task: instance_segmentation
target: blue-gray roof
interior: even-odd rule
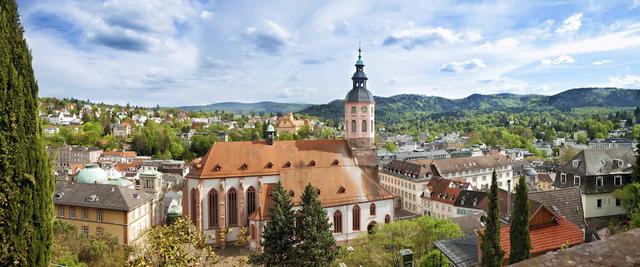
[[[474,234],[459,238],[444,240],[437,241],[433,243],[435,247],[441,251],[450,261],[452,266],[456,266],[463,267],[469,266],[469,267],[477,265],[478,258],[477,235]]]
[[[345,102],[369,102],[373,103],[375,102],[373,96],[371,92],[365,88],[361,87],[357,87],[349,91],[345,98]]]

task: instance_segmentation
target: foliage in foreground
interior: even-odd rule
[[[179,218],[171,225],[156,226],[150,229],[146,234],[147,241],[145,245],[139,248],[138,253],[131,263],[131,266],[190,266],[213,263],[217,262],[218,259],[212,247],[206,244],[206,239],[203,232],[193,225],[189,219]]]
[[[425,255],[431,255],[434,248],[432,243],[435,241],[461,237],[462,233],[458,225],[447,219],[438,219],[426,216],[422,216],[415,219],[409,220],[401,220],[382,225],[372,234],[364,234],[361,239],[355,240],[349,245],[353,248],[353,251],[342,250],[338,261],[343,262],[349,266],[396,266],[399,261],[399,251],[402,249],[411,249],[414,253],[414,260],[420,259]]]
[[[636,182],[627,185],[624,187],[615,191],[614,192],[614,196],[620,200],[622,204],[626,209],[629,220],[628,228],[636,228],[640,227],[640,182]]]
[[[53,263],[66,266],[125,266],[131,251],[130,247],[118,244],[117,239],[107,235],[101,235],[86,237],[79,234],[76,227],[63,221],[56,220],[54,223],[54,237],[52,259]]]

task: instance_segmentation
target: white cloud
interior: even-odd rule
[[[204,11],[201,11],[200,16],[201,18],[206,20],[207,19],[212,18],[215,14],[212,12],[206,10],[202,10]]]
[[[253,27],[249,27],[245,29],[244,37],[259,51],[271,55],[279,55],[290,43],[290,39],[291,35],[288,31],[278,24],[270,20],[265,20],[260,28]]]
[[[482,69],[486,69],[487,67],[481,59],[474,59],[466,61],[460,62],[453,61],[446,64],[442,66],[439,70],[441,72],[459,73],[462,72],[473,72]]]
[[[563,23],[556,31],[558,33],[570,33],[578,31],[581,28],[582,24],[582,18],[583,14],[581,13],[576,13],[566,19]]]
[[[595,61],[591,64],[596,65],[601,65],[611,63],[613,62],[613,60],[606,59],[602,60]]]
[[[389,46],[400,46],[408,50],[421,46],[441,45],[450,44],[461,43],[465,42],[470,43],[476,42],[482,39],[482,36],[476,32],[468,32],[464,33],[452,31],[452,30],[440,27],[432,28],[424,28],[415,27],[399,31],[398,31],[385,38],[382,45]]]
[[[570,56],[566,55],[562,55],[555,58],[551,59],[548,58],[541,61],[541,64],[546,65],[551,65],[570,64],[575,62],[575,59]]]
[[[609,77],[608,82],[608,86],[617,87],[623,87],[627,88],[629,87],[633,87],[635,88],[640,87],[640,75],[616,75],[618,76],[613,76]]]

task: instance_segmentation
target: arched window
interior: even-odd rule
[[[216,190],[215,189],[211,189],[208,194],[209,216],[209,228],[211,229],[215,228],[218,224],[218,194]]]
[[[370,127],[371,128],[370,131],[373,132],[374,132],[374,125],[373,120],[371,120]]]
[[[371,203],[370,206],[370,214],[371,216],[375,216],[376,214],[376,207],[375,203]]]
[[[391,220],[390,215],[387,214],[385,217],[385,222],[386,224],[390,223]]]
[[[250,235],[251,239],[254,239],[255,241],[256,237],[256,228],[254,224],[251,224],[250,231]]]
[[[233,188],[230,188],[227,194],[228,212],[229,217],[228,220],[228,225],[231,226],[236,226],[238,223],[238,208],[237,193],[236,189],[232,187]]]
[[[352,106],[351,109],[351,113],[354,114],[355,114],[357,110],[355,106]]]
[[[333,215],[334,233],[342,233],[342,216],[340,211],[338,210],[336,210]]]
[[[358,205],[355,205],[352,210],[353,216],[353,223],[352,227],[353,231],[359,231],[360,229],[360,209]]]
[[[248,222],[249,215],[251,215],[256,209],[256,191],[254,187],[252,186],[250,186],[247,191],[247,224]]]
[[[352,120],[351,125],[351,132],[356,132],[356,121],[354,120]]]
[[[198,195],[198,191],[196,188],[192,188],[191,193],[191,210],[190,215],[193,223],[197,225],[198,219],[198,207],[199,209],[198,200],[199,196]]]
[[[362,120],[362,126],[361,130],[362,132],[366,132],[368,128],[367,126],[367,122],[366,120]]]

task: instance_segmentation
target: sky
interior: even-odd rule
[[[389,96],[406,93],[461,98],[476,93],[554,94],[572,88],[601,86],[640,88],[640,0],[574,1],[459,1],[437,0],[421,1],[310,1],[104,0],[17,0],[27,41],[33,55],[33,62],[41,96],[71,97],[99,102],[156,106],[202,105],[228,101],[246,102],[269,101],[319,104],[344,97],[350,88],[359,42],[369,81],[368,88],[377,96]]]

